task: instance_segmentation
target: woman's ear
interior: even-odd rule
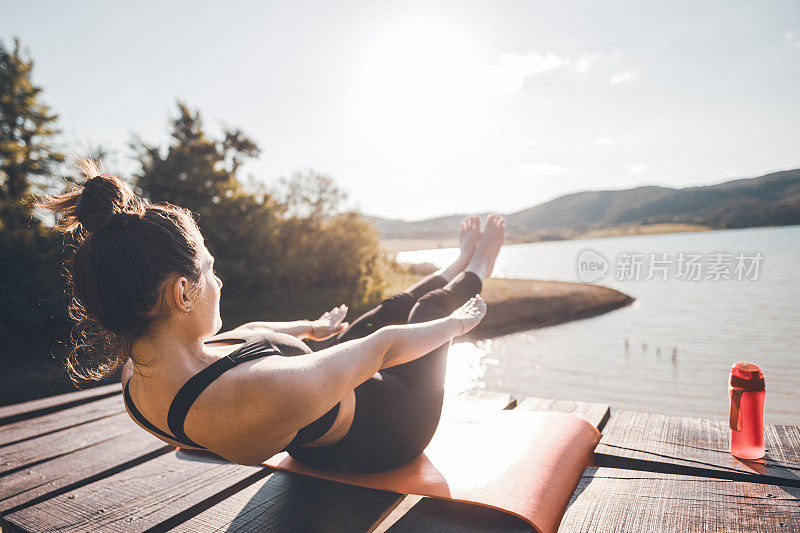
[[[173,282],[173,301],[180,312],[187,312],[191,310],[193,306],[188,294],[189,288],[189,280],[185,277],[181,276]]]

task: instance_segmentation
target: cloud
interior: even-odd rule
[[[612,53],[586,53],[579,56],[575,59],[550,53],[546,54],[533,51],[523,55],[510,53],[501,54],[494,65],[478,65],[474,72],[472,84],[481,88],[481,92],[496,95],[507,96],[520,91],[523,87],[526,80],[545,72],[569,67],[578,73],[583,74],[588,72],[600,63],[605,64],[618,61],[621,55],[619,51]],[[637,74],[632,72],[624,72],[613,75],[609,82],[615,84],[629,82],[638,78]]]
[[[602,146],[609,146],[617,144],[619,138],[611,136],[602,136],[595,139],[595,144]]]
[[[485,65],[482,70],[481,76],[485,90],[491,93],[505,96],[520,91],[526,79],[549,70],[557,69],[567,65],[569,60],[553,54],[541,54],[537,52],[531,52],[525,55],[509,54],[501,54],[496,65]]]
[[[611,76],[609,80],[609,84],[619,84],[628,83],[634,81],[638,78],[638,74],[630,71],[624,71],[626,72],[617,73]]]
[[[588,54],[579,57],[575,62],[575,71],[582,73],[589,71],[593,64],[599,61],[603,57],[599,54]]]
[[[530,162],[520,165],[520,170],[525,174],[530,175],[547,177],[554,176],[559,176],[565,174],[567,169],[560,165],[538,162]]]
[[[630,164],[626,166],[626,173],[633,175],[640,175],[644,174],[648,171],[648,167],[643,164]]]
[[[785,41],[791,46],[798,48],[800,48],[800,39],[795,32],[789,30],[785,30],[784,35]]]

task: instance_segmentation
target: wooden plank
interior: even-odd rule
[[[0,515],[38,502],[114,474],[150,459],[174,450],[172,446],[166,444],[143,430],[125,432],[91,446],[44,461],[27,468],[22,469],[0,478]]]
[[[307,524],[323,525],[344,508],[353,508],[353,514],[334,524],[366,523],[373,519],[377,522],[397,505],[401,498],[393,494],[347,486],[331,496],[329,482],[315,479],[316,488],[308,489],[308,480],[298,481],[302,476],[286,473],[256,487],[251,484],[273,477],[270,469],[236,465],[210,454],[171,452],[87,484],[67,491],[4,515],[1,521],[5,531],[32,531],[44,529],[79,531],[87,529],[139,531],[154,528],[161,530],[175,527],[212,509],[201,518],[204,528],[228,520],[227,529],[232,525],[259,528],[264,524],[279,524],[283,527],[302,529]],[[60,455],[81,453],[86,447],[79,444],[90,442],[96,447],[107,442],[97,438],[97,429],[102,425],[120,419],[129,422],[135,432],[148,436],[124,414],[58,431],[6,447],[17,452],[17,459],[23,455],[21,447],[28,450],[25,461],[31,461],[31,445],[35,443],[53,445],[64,454],[50,452],[33,458],[36,466],[63,459]],[[486,525],[495,531],[518,531],[520,519],[513,519],[507,528],[503,524],[508,515],[499,513],[500,522],[485,515],[490,510],[465,504],[458,506],[464,519],[461,523],[475,526]],[[247,496],[243,494],[237,499],[230,498],[248,486],[259,500],[252,502],[247,519],[242,519],[241,504]],[[430,505],[423,499],[403,519],[424,522],[427,518],[424,509]],[[335,505],[304,506],[315,503],[307,498],[308,490],[332,497]],[[484,514],[484,522],[471,516],[476,513]],[[66,446],[69,437],[79,445]],[[86,440],[87,431],[94,436]],[[310,513],[319,513],[315,520]]]
[[[795,426],[783,426],[769,425],[765,429],[766,458],[759,460],[739,460],[729,453],[730,430],[727,421],[680,417],[624,410],[616,412],[605,429],[600,443],[595,451],[595,465],[680,474],[709,476],[719,478],[796,486],[800,486],[800,428]]]
[[[270,474],[271,470],[260,466],[241,466],[213,455],[178,451],[163,455],[106,478],[3,516],[2,521],[3,531],[26,531],[57,530],[61,532],[88,531],[144,531],[156,528],[161,531],[174,527],[233,494]]]
[[[94,446],[100,443],[114,438],[120,435],[143,430],[136,425],[127,414],[121,414],[63,430],[3,447],[0,459],[0,476],[52,459],[56,457]]]
[[[0,452],[2,452],[2,447],[36,437],[48,434],[71,427],[76,426],[125,412],[121,395],[116,395],[65,409],[45,415],[0,426]]]
[[[523,401],[518,404],[517,409],[535,411],[556,411],[571,414],[583,418],[602,431],[610,417],[610,408],[608,404],[595,403],[526,397]]]
[[[112,384],[40,399],[22,403],[0,407],[0,425],[3,425],[39,416],[78,405],[121,393],[121,383]]]
[[[589,468],[584,474],[563,518],[559,531],[571,532],[580,531],[605,532],[634,531],[638,532],[691,531],[800,531],[800,488],[669,474],[607,468]]]
[[[385,491],[381,491],[280,471],[276,472],[244,489],[171,530],[173,533],[212,532],[221,531],[243,533],[258,533],[266,531],[298,532],[315,531],[337,532],[366,531],[390,512],[402,498],[399,494]]]

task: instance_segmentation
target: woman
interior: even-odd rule
[[[504,239],[505,222],[500,216],[491,215],[482,233],[478,217],[466,217],[460,227],[461,256],[450,266],[432,274],[404,292],[387,299],[350,325],[343,321],[348,309],[343,305],[324,314],[317,320],[280,323],[252,322],[220,335],[219,299],[222,281],[214,274],[212,258],[189,211],[166,203],[151,205],[139,199],[123,181],[113,175],[101,173],[93,161],[79,161],[86,180],[83,187],[56,197],[45,197],[37,205],[65,214],[58,227],[70,232],[83,228],[70,270],[72,316],[83,326],[98,332],[110,355],[94,378],[109,374],[121,365],[126,409],[138,424],[171,445],[187,449],[206,449],[239,464],[258,464],[284,449],[299,462],[322,468],[364,472],[383,470],[408,462],[424,450],[439,423],[449,340],[476,327],[487,309],[479,294]],[[325,339],[337,334],[335,345],[313,353],[300,339]],[[74,366],[74,350],[68,364],[71,373],[86,376]]]

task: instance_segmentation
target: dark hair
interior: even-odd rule
[[[164,317],[163,306],[164,283],[173,275],[185,276],[192,282],[191,293],[196,292],[201,286],[200,252],[204,240],[190,211],[168,203],[151,204],[137,196],[125,182],[115,175],[101,172],[99,164],[93,160],[79,158],[76,164],[86,179],[83,184],[61,195],[42,197],[35,205],[62,214],[55,227],[74,236],[76,251],[69,265],[67,282],[70,290],[69,316],[77,322],[72,333],[72,345],[64,363],[73,383],[101,380],[113,374],[129,357],[133,360],[132,345],[137,339],[153,330]],[[85,367],[78,362],[81,351],[92,358],[94,363]]]

